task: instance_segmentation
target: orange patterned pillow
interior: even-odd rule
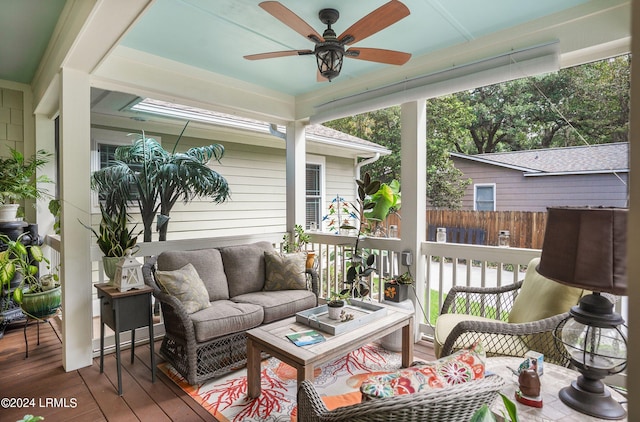
[[[373,376],[364,381],[360,388],[364,401],[374,398],[389,397],[405,394],[410,394],[436,388],[441,388],[483,378],[485,371],[485,351],[479,343],[468,349],[464,349],[434,362],[420,364],[388,374]]]

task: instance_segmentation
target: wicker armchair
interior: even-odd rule
[[[166,293],[157,285],[155,275],[157,256],[149,258],[142,269],[145,284],[153,288],[153,295],[161,305],[165,332],[159,352],[162,357],[166,360],[193,385],[210,378],[221,376],[245,365],[247,360],[246,339],[246,333],[242,331],[214,338],[208,341],[202,342],[197,341],[193,323],[181,302],[174,297]],[[313,270],[306,270],[309,287],[317,296],[318,282],[317,273]]]
[[[543,353],[546,361],[566,367],[569,362],[563,350],[557,346],[552,332],[567,316],[571,306],[576,305],[583,294],[583,290],[565,286],[542,277],[534,270],[539,258],[530,261],[525,279],[514,284],[497,288],[454,287],[449,291],[436,324],[434,346],[437,357],[445,356],[481,341],[487,356],[507,356],[522,357],[526,352],[531,350]],[[516,317],[516,306],[519,312]],[[524,284],[529,283],[526,290]]]
[[[341,407],[329,411],[311,382],[307,380],[300,384],[297,395],[298,409],[298,420],[308,422],[321,422],[344,421],[356,422],[365,421],[405,422],[414,421],[418,422],[427,421],[469,421],[474,413],[484,404],[491,405],[500,390],[504,385],[505,381],[499,376],[492,376],[479,380],[465,383],[442,389],[437,389],[426,392],[403,395],[394,397],[374,399],[357,404]]]

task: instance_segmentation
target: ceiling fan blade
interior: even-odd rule
[[[286,50],[288,51],[283,51],[264,53],[249,55],[244,56],[245,59],[250,60],[256,60],[288,56],[313,54],[313,50]]]
[[[323,40],[323,38],[315,29],[290,10],[277,1],[264,1],[259,4],[260,7],[292,29],[308,39],[312,40]]]
[[[392,0],[362,18],[342,33],[337,39],[342,40],[346,37],[349,37],[345,44],[349,45],[360,41],[393,24],[402,19],[410,14],[410,10],[402,3],[396,0]]]
[[[356,47],[348,50],[345,54],[346,57],[375,62],[397,65],[403,65],[411,58],[411,54],[408,53],[391,50],[372,48],[362,48]]]

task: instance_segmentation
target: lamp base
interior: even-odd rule
[[[626,412],[622,406],[616,400],[612,398],[610,392],[603,387],[600,392],[594,392],[588,391],[580,387],[578,381],[572,381],[571,386],[561,389],[559,393],[559,397],[564,404],[582,413],[599,418],[609,420],[617,420],[626,417]]]

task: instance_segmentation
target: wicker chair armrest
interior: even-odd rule
[[[155,277],[155,266],[158,258],[154,256],[149,258],[142,268],[143,276],[145,284],[153,288],[153,296],[161,303],[163,314],[163,320],[166,331],[171,333],[179,338],[183,338],[195,342],[195,333],[193,325],[184,305],[176,298],[160,289]]]
[[[462,333],[467,332],[512,335],[523,336],[553,331],[558,325],[562,321],[568,317],[568,312],[551,317],[536,321],[523,323],[505,323],[486,321],[475,321],[471,320],[458,323],[448,336],[453,337]]]
[[[491,296],[495,297],[495,302],[499,303],[503,303],[502,307],[504,311],[505,305],[510,310],[512,304],[523,283],[522,280],[513,284],[497,287],[482,287],[460,286],[455,286],[450,289],[443,303],[440,314],[453,313],[468,313],[466,309],[461,312],[457,312],[457,309],[463,309],[473,300],[484,300],[481,298]]]
[[[442,355],[446,356],[454,352],[457,344],[465,344],[481,339],[483,334],[491,336],[492,340],[507,345],[513,339],[517,338],[533,350],[545,352],[545,359],[565,367],[568,362],[566,356],[556,345],[552,334],[559,324],[568,317],[569,313],[563,313],[545,319],[523,323],[510,323],[487,321],[477,321],[471,320],[459,322],[449,334],[442,348]],[[522,356],[526,350],[512,349],[506,345],[503,352],[497,353],[488,353],[488,355],[511,355]],[[509,353],[505,350],[519,351],[519,353]]]
[[[468,421],[476,410],[484,404],[491,404],[497,395],[498,391],[504,386],[505,382],[500,376],[492,376],[484,379],[456,385],[442,389],[434,389],[424,392],[371,400],[356,404],[339,408],[329,411],[325,406],[312,383],[308,380],[301,383],[298,390],[298,419],[313,422],[346,421],[422,421],[435,420],[458,421]]]
[[[317,299],[319,292],[319,278],[317,273],[314,269],[308,268],[305,271],[308,276],[309,274],[311,281],[311,291],[315,294]]]

